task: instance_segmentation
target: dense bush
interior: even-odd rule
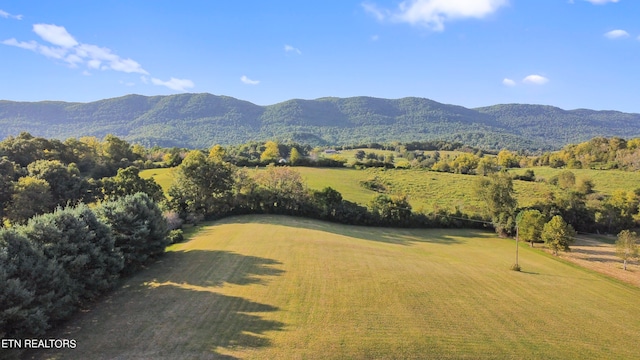
[[[162,211],[154,201],[145,193],[137,193],[133,195],[126,196],[114,201],[102,204],[97,210],[99,218],[111,227],[111,231],[113,235],[115,249],[120,252],[124,260],[123,274],[130,274],[138,270],[150,261],[163,253],[168,242],[167,237],[167,223]]]
[[[123,267],[122,255],[114,246],[114,239],[109,226],[98,220],[94,212],[83,204],[75,208],[59,208],[55,212],[34,217],[25,226],[20,228],[20,232],[40,247],[47,258],[57,261],[69,275],[71,282],[68,289],[68,294],[75,294],[80,301],[93,299],[113,286]]]
[[[76,207],[59,208],[53,212],[31,218],[26,225],[0,230],[0,337],[21,337],[42,335],[48,328],[60,321],[66,319],[79,307],[95,299],[114,286],[122,273],[130,274],[152,259],[163,253],[168,240],[166,236],[166,220],[158,206],[143,192],[102,204],[99,208],[100,219],[88,206],[82,204]],[[176,232],[173,238],[177,239],[181,233]]]
[[[49,328],[50,324],[65,318],[75,309],[77,302],[77,296],[69,291],[70,278],[60,263],[53,259],[46,257],[41,249],[30,241],[23,235],[12,229],[2,229],[0,233],[0,337],[17,338],[32,335],[41,335]]]

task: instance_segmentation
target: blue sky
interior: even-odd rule
[[[32,1],[0,1],[0,42],[1,76],[0,99],[23,101],[57,100],[86,102],[129,94],[160,95],[189,92],[225,95],[265,105],[296,98],[368,96],[391,98],[414,96],[469,107],[508,103],[548,104],[566,109],[584,108],[640,112],[638,59],[640,52],[640,0],[429,0],[221,1],[70,1]]]

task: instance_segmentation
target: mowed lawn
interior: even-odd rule
[[[78,348],[61,352],[49,351],[28,353],[25,358],[88,359],[523,359],[631,359],[640,357],[640,289],[564,262],[523,244],[519,251],[523,272],[510,271],[515,249],[513,240],[496,238],[492,233],[472,230],[419,230],[354,227],[291,217],[258,215],[229,218],[202,226],[185,243],[174,245],[162,260],[128,280],[111,295],[48,337],[76,339]]]

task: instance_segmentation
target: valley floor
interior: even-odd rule
[[[78,348],[64,351],[35,351],[24,354],[24,359],[405,359],[637,359],[640,339],[640,288],[567,263],[522,243],[520,249],[521,272],[509,271],[514,255],[514,240],[497,238],[493,233],[466,229],[394,229],[357,227],[283,216],[254,216],[231,217],[201,226],[186,242],[174,245],[159,262],[123,282],[117,290],[46,337],[76,339]],[[576,247],[575,256],[587,251]]]

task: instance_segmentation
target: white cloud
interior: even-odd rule
[[[290,45],[284,45],[284,48],[285,52],[294,52],[298,54],[299,55],[303,54],[302,53],[300,50]]]
[[[5,18],[11,18],[19,20],[22,20],[23,16],[24,15],[13,15],[5,11],[0,9],[0,17]]]
[[[163,81],[159,79],[155,78],[151,78],[151,82],[155,85],[164,86],[173,90],[184,92],[191,88],[195,86],[192,80],[184,79],[178,79],[173,77],[167,81]]]
[[[41,38],[52,45],[44,45],[35,41],[23,42],[13,38],[2,41],[2,44],[33,51],[49,58],[62,61],[72,68],[77,68],[82,65],[87,67],[81,73],[87,76],[92,74],[87,70],[110,70],[127,73],[135,73],[143,75],[150,75],[138,62],[130,58],[121,57],[108,48],[95,45],[78,42],[64,27],[50,24],[34,24],[33,31]],[[146,84],[150,82],[156,85],[161,85],[177,91],[184,91],[195,86],[192,80],[172,78],[166,82],[159,79],[142,76],[141,81]],[[285,50],[300,53],[298,49],[287,50],[285,46]],[[122,83],[127,86],[132,86],[130,82]],[[6,13],[0,11],[0,16]]]
[[[14,46],[25,49],[34,51],[38,48],[38,44],[34,41],[26,42],[22,42],[18,41],[14,38],[3,40],[2,44],[7,45]]]
[[[18,47],[24,49],[33,51],[45,56],[49,58],[61,60],[64,59],[67,54],[67,49],[59,47],[51,47],[44,45],[38,43],[34,41],[26,42],[19,41],[14,38],[4,40],[1,44]],[[78,62],[77,56],[70,56],[66,57],[69,59],[68,63],[72,65]]]
[[[549,79],[543,76],[534,74],[528,76],[523,79],[523,83],[527,84],[542,85],[546,84],[549,80]]]
[[[89,44],[81,44],[74,49],[77,55],[83,58],[88,58],[87,66],[95,69],[100,68],[104,70],[109,69],[129,73],[136,73],[148,75],[147,71],[143,69],[141,65],[132,59],[124,59],[113,53],[110,49]]]
[[[53,44],[61,47],[68,48],[78,45],[78,43],[67,31],[64,27],[51,24],[34,24],[32,30],[44,40]]]
[[[362,4],[364,10],[379,20],[391,19],[391,21],[400,22],[423,26],[431,29],[435,31],[443,31],[445,21],[468,18],[483,18],[497,11],[499,8],[508,4],[508,0],[405,0],[400,3],[397,10],[393,12],[378,8],[375,4],[367,3]]]
[[[600,5],[601,5],[609,3],[616,3],[620,0],[584,0],[593,4]]]
[[[101,61],[96,59],[92,59],[92,60],[87,61],[87,67],[88,67],[92,69],[99,69],[101,64]]]
[[[373,35],[372,37],[371,35],[371,40],[374,41],[374,42],[379,40],[379,35]]]
[[[65,58],[66,53],[67,55],[67,50],[63,48],[57,47],[51,47],[39,44],[37,48],[37,52],[49,58],[56,59],[60,60]]]
[[[625,38],[629,37],[630,35],[627,31],[619,29],[617,29],[608,32],[604,34],[604,36],[610,39],[614,39]]]
[[[367,3],[366,2],[361,4],[365,11],[366,12],[370,14],[377,19],[377,20],[382,21],[387,17],[388,13],[387,11],[378,8],[377,4]]]
[[[247,77],[248,76],[243,75],[240,79],[244,84],[252,85],[256,85],[260,83],[260,81],[258,80],[252,80]]]
[[[508,78],[504,78],[506,79],[503,79],[502,83],[506,86],[512,87],[516,85],[516,82],[513,80]]]

